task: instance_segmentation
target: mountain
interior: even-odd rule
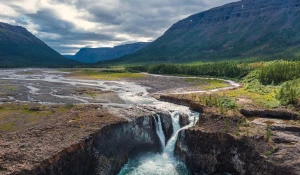
[[[99,61],[110,60],[135,52],[142,49],[148,45],[150,43],[146,42],[137,42],[139,43],[128,44],[116,46],[112,48],[108,47],[98,48],[83,48],[78,51],[73,57],[67,56],[65,57],[78,61],[88,63],[94,63]]]
[[[73,62],[65,58],[61,55],[48,46],[42,41],[36,37],[24,28],[19,26],[14,26],[4,23],[0,22],[0,67],[60,67],[69,66],[73,64]]]
[[[115,60],[116,63],[134,63],[157,62],[184,62],[221,60],[228,59],[236,59],[270,55],[275,55],[284,57],[293,56],[300,53],[300,0],[243,0],[218,7],[190,16],[185,19],[179,21],[173,25],[160,37],[142,50]]]

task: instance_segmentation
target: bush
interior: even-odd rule
[[[283,83],[281,87],[279,92],[276,97],[277,97],[278,101],[279,99],[282,105],[296,104],[297,102],[297,100],[300,96],[300,79],[295,80],[291,81],[290,81]]]
[[[265,85],[274,84],[272,85],[277,85],[286,81],[293,80],[299,78],[300,78],[300,62],[281,61],[277,61],[277,62],[270,63],[270,64],[262,68],[261,67],[259,78],[260,82]]]
[[[205,63],[197,65],[184,65],[166,64],[162,64],[149,66],[148,72],[150,73],[157,74],[179,74],[186,75],[203,76],[224,77],[235,78],[239,78],[246,75],[251,70],[253,70],[251,68],[244,64],[240,64],[233,62],[227,62],[225,63]]]

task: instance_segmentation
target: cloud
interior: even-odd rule
[[[8,0],[10,1],[1,2],[0,7],[1,11],[0,16],[0,21],[6,22],[15,25],[19,25],[26,28],[53,48],[63,54],[72,54],[78,51],[82,47],[88,46],[91,47],[112,46],[124,43],[142,41],[152,41],[160,36],[173,24],[179,20],[187,17],[191,15],[208,9],[216,6],[235,1],[235,0],[166,0],[157,0],[99,0]]]

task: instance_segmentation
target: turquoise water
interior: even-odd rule
[[[177,138],[178,138],[178,133],[183,130],[193,126],[198,118],[198,113],[190,113],[190,119],[191,123],[187,126],[180,128],[179,123],[179,114],[180,113],[176,112],[171,113],[172,117],[174,132],[173,136],[170,139],[165,147],[163,144],[164,151],[161,153],[149,153],[132,159],[126,164],[118,175],[190,175],[190,172],[183,163],[178,160],[174,157],[174,150]],[[159,137],[161,136],[163,131],[157,128],[157,133]],[[161,124],[157,122],[156,126],[160,126]]]

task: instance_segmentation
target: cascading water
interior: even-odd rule
[[[123,168],[119,174],[120,175],[189,175],[190,173],[183,163],[177,160],[174,156],[174,150],[176,141],[178,137],[178,133],[183,130],[191,127],[195,124],[198,119],[199,113],[194,112],[189,115],[190,124],[180,129],[179,120],[179,112],[171,112],[173,128],[174,128],[174,133],[168,142],[166,146],[161,154],[156,154],[150,153],[143,156],[138,157],[129,161]],[[156,122],[157,126],[156,129],[157,133],[160,139],[162,139],[160,136],[161,132],[163,134],[162,129],[161,131],[157,130],[159,128],[159,124],[161,124],[160,117],[158,117],[158,122]]]
[[[124,108],[131,107],[147,106],[155,108],[162,111],[169,110],[176,111],[170,113],[172,117],[174,133],[170,140],[165,145],[165,137],[162,128],[161,118],[158,116],[156,123],[156,132],[161,142],[163,151],[162,154],[149,154],[130,160],[125,166],[119,174],[124,175],[174,175],[189,174],[188,170],[183,163],[176,160],[174,156],[174,149],[178,134],[182,130],[193,126],[198,118],[198,113],[191,112],[188,107],[165,102],[159,101],[148,94],[147,88],[132,82],[93,80],[72,79],[66,78],[64,73],[49,69],[13,69],[9,70],[0,70],[0,80],[12,81],[21,87],[25,86],[28,90],[27,94],[30,94],[27,99],[23,96],[19,95],[12,96],[8,96],[8,99],[18,102],[30,102],[35,101],[42,104],[75,103],[94,104],[94,103],[103,105],[103,107],[107,107],[111,106]],[[97,89],[104,91],[113,91],[120,98],[120,102],[114,102],[111,98],[107,99],[96,99],[80,95],[72,94],[73,90],[77,90],[78,87]],[[179,120],[179,111],[189,115],[191,124],[180,129]],[[228,89],[241,86],[234,82],[225,80],[232,86],[223,89]],[[61,87],[62,85],[66,86],[68,90],[70,87],[70,92],[61,92]],[[217,91],[222,89],[216,89],[210,91]],[[192,92],[184,92],[189,93],[201,92],[199,91]],[[159,75],[150,75],[153,76],[161,76]],[[31,74],[27,74],[29,70]],[[164,76],[168,78],[171,76]]]
[[[160,115],[157,115],[158,118],[158,122],[155,117],[154,117],[156,129],[156,132],[160,140],[162,147],[163,151],[165,147],[165,136],[162,128],[162,124]]]

